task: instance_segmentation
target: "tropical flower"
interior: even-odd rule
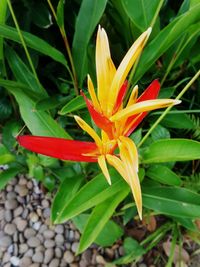
[[[117,70],[114,65],[111,58],[108,40],[105,30],[99,27],[97,35],[96,48],[97,93],[97,95],[90,77],[88,74],[88,88],[91,100],[86,97],[82,91],[82,93],[92,118],[96,124],[101,130],[101,138],[94,130],[94,129],[78,116],[74,117],[79,126],[91,136],[94,142],[87,142],[71,140],[60,138],[36,136],[19,136],[17,139],[20,145],[34,152],[57,158],[64,160],[92,162],[98,162],[101,169],[109,184],[111,184],[111,180],[107,166],[107,162],[117,170],[131,188],[138,212],[140,218],[142,218],[142,201],[140,184],[138,176],[138,154],[137,149],[134,143],[128,136],[138,125],[146,115],[148,111],[173,105],[178,104],[179,101],[168,99],[156,99],[160,89],[160,83],[155,79],[138,99],[138,86],[135,86],[126,105],[123,102],[128,86],[126,78],[131,68],[141,52],[151,32],[151,27],[139,37],[129,50],[122,61]],[[114,153],[117,147],[119,148],[118,154]]]

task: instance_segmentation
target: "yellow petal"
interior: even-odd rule
[[[97,93],[100,104],[103,112],[106,114],[108,97],[107,97],[110,86],[116,71],[113,63],[111,58],[109,44],[108,40],[107,35],[104,29],[103,29],[99,26],[96,43],[96,62],[97,82]]]
[[[107,168],[105,156],[103,155],[102,155],[98,157],[98,163],[103,173],[109,184],[110,185],[111,185],[111,181],[109,173]]]
[[[108,115],[111,115],[120,89],[133,65],[141,53],[143,48],[146,43],[148,39],[152,29],[148,28],[149,29],[142,34],[140,36],[134,43],[129,50],[123,59],[117,70],[112,83],[111,87],[109,91],[109,97],[108,101],[110,104],[109,110],[108,111]]]
[[[157,99],[155,100],[148,100],[137,103],[130,106],[118,112],[113,116],[109,119],[112,121],[114,121],[119,120],[123,118],[127,118],[135,114],[137,114],[142,112],[149,111],[166,107],[179,104],[182,101],[170,99]]]
[[[100,138],[94,130],[82,119],[78,116],[74,116],[75,119],[78,125],[92,137],[98,147],[101,147],[102,146],[102,142]]]
[[[129,180],[127,179],[127,175],[124,167],[122,162],[118,157],[113,155],[108,154],[107,153],[106,158],[109,164],[115,168],[128,184],[129,184]]]
[[[138,85],[136,85],[133,89],[130,96],[126,107],[128,107],[136,102],[138,95]]]
[[[126,170],[128,182],[131,188],[138,212],[140,219],[142,219],[142,199],[140,183],[135,166],[135,158],[133,162],[133,157],[131,154],[131,152],[128,147],[126,142],[121,142],[119,147],[120,149],[120,158],[121,158]]]
[[[94,88],[92,81],[89,75],[87,76],[88,80],[87,78],[88,89],[92,102],[94,106],[97,111],[101,112],[101,109],[98,101],[97,98]]]

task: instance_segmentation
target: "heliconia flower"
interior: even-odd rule
[[[116,69],[111,58],[109,44],[106,32],[99,25],[96,42],[96,63],[97,85],[97,95],[90,77],[88,74],[88,89],[91,100],[87,99],[83,92],[82,93],[86,102],[89,111],[93,120],[97,126],[105,131],[110,139],[114,139],[117,140],[119,136],[128,136],[134,130],[147,114],[148,111],[166,107],[180,103],[180,100],[166,99],[156,99],[160,89],[160,85],[158,80],[154,80],[138,99],[138,86],[136,85],[132,91],[128,101],[126,105],[124,105],[123,101],[128,87],[127,76],[131,68],[141,53],[148,39],[151,32],[151,28],[147,29],[134,43],[126,54],[118,68]]]

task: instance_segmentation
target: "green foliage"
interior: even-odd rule
[[[0,189],[4,188],[7,182],[21,172],[28,173],[29,178],[34,178],[43,183],[46,188],[53,193],[57,190],[52,206],[51,219],[52,223],[63,223],[71,218],[82,234],[78,253],[83,252],[93,241],[101,246],[110,246],[122,236],[125,255],[113,263],[119,265],[136,262],[165,236],[168,230],[176,237],[172,240],[175,245],[177,237],[176,229],[180,225],[191,231],[198,231],[194,221],[200,217],[200,180],[199,169],[200,147],[200,121],[199,117],[200,101],[199,81],[195,81],[182,98],[182,103],[170,111],[155,128],[143,144],[143,137],[161,114],[161,111],[151,112],[132,134],[131,138],[139,148],[139,177],[142,188],[144,218],[152,213],[164,216],[167,223],[162,225],[140,242],[128,237],[118,224],[111,220],[113,214],[126,224],[137,219],[136,207],[128,185],[116,171],[110,167],[111,187],[107,182],[95,163],[81,163],[61,162],[56,159],[34,154],[17,145],[16,137],[22,129],[27,134],[57,137],[70,139],[75,137],[85,141],[86,135],[81,134],[72,116],[76,114],[88,121],[90,125],[94,125],[87,113],[84,98],[78,94],[81,89],[89,96],[86,88],[86,73],[90,73],[96,90],[95,79],[96,68],[95,63],[95,47],[96,33],[99,25],[105,28],[108,34],[113,61],[117,67],[127,50],[141,33],[151,26],[153,30],[149,40],[129,76],[130,88],[138,82],[141,94],[153,79],[160,79],[162,87],[158,98],[175,98],[194,75],[198,72],[200,64],[199,48],[200,20],[200,5],[198,0],[172,2],[153,0],[94,0],[68,1],[60,0],[50,8],[46,2],[38,3],[31,1],[14,1],[12,5],[20,30],[15,29],[6,0],[0,0],[0,128],[2,132],[2,143],[0,147],[0,165],[4,165],[0,173]],[[191,163],[185,161],[193,161],[191,173]],[[33,64],[30,69],[30,60]],[[26,129],[22,128],[25,123]]]

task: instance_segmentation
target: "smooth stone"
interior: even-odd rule
[[[36,236],[41,242],[42,244],[44,242],[44,238],[42,234],[38,233]]]
[[[99,264],[105,265],[105,263],[106,263],[104,258],[102,257],[104,256],[98,255],[96,257],[96,262]]]
[[[4,230],[5,233],[9,235],[13,235],[15,233],[16,229],[17,228],[15,224],[6,224]]]
[[[43,214],[44,218],[49,218],[50,216],[50,208],[46,208],[43,210]]]
[[[78,249],[79,245],[79,243],[78,242],[74,242],[71,247],[72,252],[76,253]]]
[[[31,266],[32,262],[32,261],[30,257],[24,257],[20,259],[19,267],[20,266],[21,267],[29,267],[30,264]]]
[[[64,243],[64,239],[63,235],[59,234],[57,234],[55,238],[55,241],[57,245],[62,245]]]
[[[23,234],[21,232],[19,235],[19,239],[20,243],[24,243],[25,242],[25,238]]]
[[[8,200],[12,199],[16,199],[17,196],[15,192],[11,191],[13,192],[8,192],[6,196],[6,197]]]
[[[18,204],[18,203],[16,199],[9,199],[5,201],[5,209],[9,210],[13,210],[13,209],[17,208]]]
[[[69,233],[68,239],[71,241],[75,240],[74,239],[74,231],[70,230]]]
[[[29,213],[29,211],[26,207],[23,211],[22,216],[23,219],[26,219]]]
[[[28,189],[32,189],[33,187],[32,181],[28,181],[27,186]]]
[[[34,223],[38,221],[39,217],[38,216],[35,212],[31,212],[29,215],[29,219]]]
[[[24,234],[25,238],[30,239],[28,238],[32,237],[36,235],[36,231],[34,229],[30,228],[26,228],[24,232]]]
[[[5,215],[4,213],[5,218],[4,216],[6,222],[11,222],[12,220],[12,212],[9,210],[5,210]]]
[[[27,183],[27,179],[23,176],[21,176],[19,182],[20,185],[26,185]]]
[[[54,255],[54,252],[52,248],[47,248],[49,249],[46,249],[44,256],[44,263],[47,264],[51,261]]]
[[[55,246],[55,241],[50,239],[46,239],[48,240],[45,240],[44,245],[46,248],[51,248]]]
[[[49,267],[58,267],[59,265],[59,259],[54,259],[50,262]]]
[[[82,259],[83,260],[88,264],[91,262],[92,254],[91,250],[87,249],[89,250],[87,250],[83,252],[81,257]]]
[[[3,258],[3,262],[6,263],[4,262],[9,262],[11,255],[7,252],[5,252]]]
[[[76,232],[75,230],[74,235],[75,240],[79,240],[80,238],[80,234],[77,230]]]
[[[50,239],[54,237],[55,236],[55,232],[51,230],[48,229],[43,232],[43,236],[47,239]]]
[[[40,267],[40,264],[38,263],[34,263],[29,266],[30,267]]]
[[[72,252],[71,251],[67,251],[65,252],[63,257],[66,263],[72,263],[74,260],[74,256]]]
[[[41,203],[42,207],[47,208],[49,207],[49,201],[45,199],[43,199]]]
[[[17,243],[19,240],[19,233],[20,232],[16,231],[13,236],[13,241]]]
[[[45,250],[44,246],[42,245],[39,246],[35,248],[37,249],[35,249],[37,253],[38,252],[44,252]]]
[[[18,256],[18,245],[16,244],[14,244],[13,248],[13,252],[14,256]]]
[[[37,251],[33,256],[32,258],[34,262],[38,263],[42,263],[44,258],[43,253],[41,251]]]
[[[4,209],[0,209],[0,221],[4,219],[5,212]]]
[[[19,266],[20,259],[18,257],[14,256],[13,255],[10,259],[10,263],[14,265],[15,266]]]
[[[6,187],[6,191],[9,192],[13,191],[13,189],[12,185],[9,185],[9,183]]]
[[[23,213],[23,209],[22,206],[20,206],[15,209],[13,215],[14,213],[14,217],[17,217]]]
[[[56,247],[55,250],[55,255],[57,258],[61,258],[63,254],[61,249],[58,247]]]
[[[23,244],[19,244],[19,252],[20,254],[24,254],[28,249],[28,245],[25,243]]]
[[[32,236],[34,237],[30,237],[27,242],[29,246],[34,248],[35,247],[39,246],[41,244],[40,240],[36,237]]]
[[[7,249],[7,251],[9,254],[13,254],[14,250],[14,245],[12,243]]]
[[[33,228],[37,231],[40,229],[41,223],[39,220],[37,223],[36,221],[33,225]]]
[[[3,265],[3,267],[11,267],[10,263],[5,263],[7,264]]]
[[[42,224],[39,230],[40,231],[38,232],[43,234],[45,230],[46,232],[47,229],[47,225],[43,224]]]
[[[31,259],[34,253],[33,249],[29,249],[24,255],[24,256],[31,257]]]
[[[25,229],[27,225],[27,221],[20,218],[21,219],[17,220],[16,225],[17,223],[17,229],[21,232],[23,232]]]
[[[59,234],[63,234],[64,232],[64,226],[62,225],[56,225],[55,230],[56,233]]]
[[[16,192],[20,195],[18,196],[25,197],[28,193],[28,188],[24,185],[16,185],[15,189],[15,193]]]
[[[12,240],[10,236],[6,235],[1,237],[0,238],[0,247],[4,247],[5,248],[9,247],[12,243]]]

